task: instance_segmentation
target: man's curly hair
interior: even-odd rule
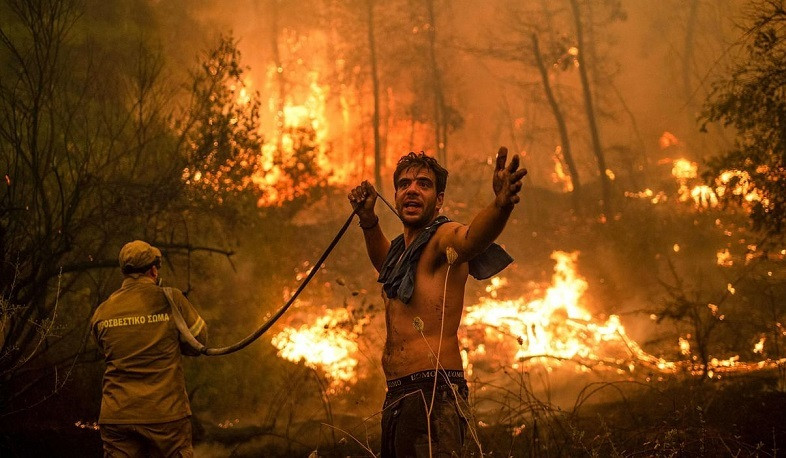
[[[448,171],[438,163],[436,159],[427,155],[423,152],[417,153],[411,152],[406,155],[401,157],[398,162],[393,177],[393,181],[394,189],[398,189],[397,187],[398,179],[402,172],[411,168],[428,168],[434,173],[436,181],[435,185],[437,193],[441,193],[445,191],[448,177]]]

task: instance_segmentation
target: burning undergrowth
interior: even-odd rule
[[[726,386],[739,386],[747,376],[770,377],[778,367],[776,360],[762,356],[758,337],[745,352],[729,355],[723,347],[708,355],[706,368],[690,344],[697,340],[664,312],[661,321],[645,312],[616,314],[602,310],[624,310],[597,303],[607,277],[611,259],[600,268],[591,261],[598,248],[584,246],[581,252],[553,251],[548,262],[543,262],[544,276],[515,264],[507,275],[472,285],[468,295],[461,342],[468,358],[466,367],[473,391],[475,425],[487,451],[506,443],[548,448],[559,457],[580,446],[604,451],[615,443],[638,447],[690,447],[678,431],[696,433],[695,443],[718,444],[706,431],[693,429],[703,409],[705,423],[718,412],[707,410],[706,390],[727,392]],[[341,256],[322,269],[313,290],[279,326],[259,364],[276,370],[274,402],[259,400],[258,413],[239,415],[228,427],[250,456],[262,450],[284,450],[264,437],[285,433],[298,438],[292,446],[304,451],[317,442],[326,450],[360,451],[351,437],[374,444],[379,440],[375,430],[383,392],[379,356],[382,340],[383,316],[373,283],[362,280],[364,268],[354,256]],[[654,406],[647,412],[631,407],[631,417],[614,410],[637,401],[656,404],[685,402],[682,413]],[[705,305],[706,313],[722,326],[736,321],[731,304],[721,304],[719,311],[728,310],[725,319]],[[296,282],[312,268],[306,261],[298,263],[288,283]],[[605,430],[585,419],[600,412],[607,418]],[[639,432],[629,437],[612,434],[613,428],[640,428]],[[711,247],[705,247],[705,265],[717,268]],[[714,384],[683,391],[682,385],[704,380]],[[663,421],[665,426],[659,430],[646,429],[650,421]],[[594,432],[609,441],[582,436]],[[507,243],[508,248],[519,250],[526,247]],[[355,249],[350,242],[343,248],[351,252]],[[225,437],[215,431],[207,437]],[[217,423],[226,424],[227,413]],[[683,254],[690,250],[683,241]]]
[[[570,364],[578,371],[611,370],[620,375],[650,381],[653,374],[672,374],[681,373],[712,377],[719,374],[780,367],[785,362],[783,358],[743,361],[739,355],[728,356],[708,354],[704,364],[692,355],[690,336],[677,338],[671,349],[662,350],[666,356],[649,353],[635,340],[629,336],[619,315],[595,315],[588,310],[585,294],[590,284],[577,271],[579,252],[554,251],[551,257],[555,264],[551,282],[547,284],[527,283],[525,292],[515,292],[505,277],[495,277],[484,287],[487,294],[466,307],[461,336],[465,369],[469,377],[483,378],[483,372],[502,367],[513,368],[539,366],[552,368]],[[358,360],[355,356],[358,350],[357,341],[372,318],[367,314],[359,317],[344,308],[309,307],[273,338],[272,343],[278,350],[279,357],[295,362],[303,361],[306,366],[321,370],[330,381],[332,388],[357,381]],[[713,303],[706,306],[713,319],[721,322],[726,318]],[[762,354],[766,337],[761,337],[751,349],[754,354]],[[676,349],[686,359],[675,359]]]
[[[647,353],[628,336],[619,316],[613,315],[603,318],[593,316],[584,305],[588,282],[577,273],[578,252],[569,253],[556,251],[551,256],[555,263],[551,284],[544,286],[532,285],[532,290],[515,299],[497,299],[497,286],[508,282],[496,277],[486,289],[492,293],[492,297],[481,297],[479,303],[468,307],[465,315],[466,336],[463,340],[467,353],[467,369],[471,374],[473,365],[489,366],[491,361],[497,365],[517,369],[521,366],[544,365],[550,367],[572,362],[578,370],[611,368],[622,374],[632,373],[636,370],[668,372],[675,369],[674,363]]]
[[[387,26],[415,23],[381,39],[382,74],[370,76],[362,39],[368,27],[339,2],[330,2],[329,24],[307,14],[302,5],[272,2],[252,8],[225,8],[256,27],[241,42],[260,66],[245,68],[232,35],[206,54],[187,86],[195,105],[183,101],[185,113],[161,112],[148,103],[172,80],[143,96],[144,76],[139,74],[138,128],[125,134],[125,123],[111,113],[131,113],[126,100],[102,100],[103,91],[85,93],[84,99],[112,105],[108,112],[87,110],[89,124],[109,122],[106,134],[86,135],[64,122],[62,160],[39,162],[54,165],[52,195],[61,193],[79,145],[135,144],[138,150],[177,150],[176,173],[188,197],[170,217],[127,225],[100,244],[102,248],[131,233],[188,244],[188,255],[165,267],[166,284],[185,289],[208,321],[213,345],[233,343],[271,315],[291,294],[349,212],[345,189],[363,178],[387,177],[398,154],[415,148],[443,155],[451,172],[444,213],[466,223],[488,199],[492,158],[474,152],[499,141],[513,145],[531,169],[521,202],[500,239],[518,261],[497,278],[468,284],[461,344],[477,417],[472,423],[488,452],[550,456],[651,454],[678,455],[771,451],[783,445],[782,427],[772,432],[764,411],[783,412],[786,383],[786,280],[784,239],[749,230],[748,216],[775,214],[776,197],[762,190],[761,183],[783,183],[783,170],[772,162],[730,161],[705,172],[700,158],[716,152],[689,150],[698,140],[683,141],[667,131],[660,136],[660,154],[646,141],[665,127],[654,121],[639,133],[640,148],[625,140],[619,118],[605,117],[596,154],[608,153],[608,165],[595,171],[577,109],[568,73],[552,73],[542,81],[558,83],[571,129],[557,140],[545,106],[529,93],[507,108],[511,135],[501,135],[505,122],[477,101],[508,99],[512,87],[490,78],[473,79],[474,63],[442,75],[451,85],[432,84],[423,40],[439,29],[441,49],[448,29],[405,8],[407,19],[385,8]],[[216,455],[304,455],[315,448],[346,455],[364,451],[353,438],[375,450],[384,380],[379,361],[385,336],[382,300],[358,230],[351,230],[297,303],[264,339],[236,355],[185,363],[199,442],[217,445]],[[96,400],[98,377],[84,376],[95,386],[49,394],[48,376],[34,381],[22,370],[14,380],[53,399],[30,413],[31,442],[41,442],[41,425],[47,421],[95,438]],[[67,227],[45,224],[53,237],[96,253],[89,236],[118,229],[97,223],[113,215],[82,204],[111,202],[89,188],[127,179],[99,173],[73,176],[74,182],[92,184],[75,193],[74,205],[60,206],[89,216],[76,230],[89,238],[71,240]],[[73,285],[69,307],[88,308],[93,289],[108,290],[111,275],[91,276]],[[78,323],[42,338],[45,358],[58,359],[58,342],[80,340]],[[203,38],[213,31],[165,10],[168,38],[191,28]],[[111,149],[91,157],[100,165],[106,155],[149,166],[150,156]],[[3,185],[20,196],[25,175],[15,175],[12,159]],[[237,253],[229,261],[190,250],[219,245]],[[24,108],[32,98],[10,86],[11,105]],[[536,76],[528,63],[504,66],[524,79]],[[399,232],[398,222],[387,212],[380,221],[389,236]],[[86,16],[97,19],[101,12],[129,16],[111,2]],[[600,177],[608,178],[612,201],[599,203]],[[463,102],[456,75],[465,76],[471,92]],[[381,75],[381,107],[369,98]],[[24,200],[10,200],[11,216],[27,208]],[[568,173],[569,152],[578,159],[577,175]],[[585,47],[570,44],[566,55],[584,56]],[[468,28],[484,33],[474,9]],[[27,143],[24,135],[6,142],[17,149]],[[457,46],[439,59],[456,63]],[[637,102],[630,107],[631,120],[645,106]],[[75,88],[58,85],[67,101]],[[693,128],[674,121],[675,133]],[[165,39],[179,46],[195,40]],[[54,386],[62,375],[54,365]],[[466,118],[472,129],[458,131]],[[177,58],[173,66],[191,67]]]
[[[525,215],[511,222],[512,237],[501,240],[519,261],[503,276],[469,286],[461,339],[474,395],[479,434],[494,443],[502,428],[509,439],[538,437],[537,422],[566,421],[570,412],[594,412],[595,406],[619,403],[611,391],[635,398],[640,390],[669,391],[683,383],[714,383],[706,388],[716,390],[750,376],[769,378],[768,386],[775,389],[784,361],[778,350],[784,339],[779,323],[742,309],[761,279],[770,279],[770,294],[776,294],[780,279],[770,274],[781,259],[771,252],[765,257],[749,247],[747,230],[733,216],[674,197],[665,205],[632,199],[619,220],[550,231],[561,224],[548,220],[534,221]],[[275,366],[289,374],[287,399],[296,399],[295,417],[312,419],[308,422],[296,421],[298,431],[310,422],[313,440],[328,444],[334,427],[314,425],[313,421],[338,426],[362,440],[379,440],[373,431],[381,403],[382,383],[379,354],[384,336],[381,302],[362,253],[360,235],[351,233],[341,247],[343,253],[328,263],[317,277],[317,285],[275,331],[267,357],[279,357]],[[312,266],[301,261],[287,284],[299,281]],[[382,221],[387,231],[395,231],[395,221]],[[669,442],[668,431],[661,431],[660,446]],[[728,250],[721,263],[716,253]],[[292,376],[306,379],[293,385]],[[541,260],[523,253],[539,253]],[[701,280],[701,271],[713,274]],[[558,250],[569,245],[571,251]]]
[[[359,350],[358,339],[369,319],[365,317],[355,320],[350,312],[343,309],[326,309],[315,320],[312,315],[304,318],[305,323],[298,325],[288,325],[271,339],[271,344],[278,349],[277,356],[293,362],[303,362],[306,366],[324,373],[329,381],[330,394],[335,394],[337,390],[342,389],[348,392],[357,380],[358,355]]]

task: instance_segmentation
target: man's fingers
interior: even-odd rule
[[[357,186],[350,191],[348,195],[348,199],[353,203],[358,203],[364,200],[366,192],[361,186]]]
[[[510,181],[513,182],[517,182],[521,181],[523,177],[527,174],[527,170],[522,168],[518,170],[514,173],[510,175]]]
[[[373,185],[367,181],[364,181],[362,184],[363,190],[365,194],[365,197],[372,197],[376,196],[376,191]]]
[[[499,150],[497,154],[495,170],[499,171],[504,169],[506,164],[508,151],[506,147],[502,146]]]
[[[355,208],[358,206],[358,202],[356,198],[353,193],[351,193],[348,195],[348,199],[352,207]]]
[[[522,183],[520,182],[516,182],[518,183],[513,183],[509,184],[506,191],[509,196],[513,196],[517,194],[521,191],[522,187]]]
[[[507,168],[508,172],[512,174],[518,169],[520,163],[520,159],[518,154],[515,154],[512,158]]]

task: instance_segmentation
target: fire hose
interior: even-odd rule
[[[179,309],[175,304],[172,295],[172,288],[166,287],[162,288],[171,307],[173,320],[179,332],[184,343],[200,354],[211,356],[225,355],[241,350],[259,338],[287,311],[314,276],[347,230],[352,220],[358,211],[359,207],[355,207],[343,225],[295,292],[285,304],[271,317],[256,330],[243,339],[232,345],[218,348],[210,348],[198,341],[190,331]],[[378,194],[379,198],[400,218],[399,214],[385,198]]]

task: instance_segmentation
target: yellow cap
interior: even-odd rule
[[[139,240],[135,240],[124,245],[120,251],[119,256],[119,263],[121,268],[124,272],[136,270],[151,265],[161,258],[161,252],[158,248],[154,247],[146,242]]]

